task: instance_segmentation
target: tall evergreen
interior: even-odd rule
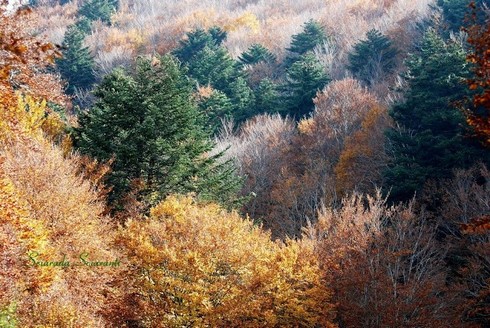
[[[467,133],[465,120],[460,110],[455,107],[455,103],[464,99],[468,94],[465,82],[469,72],[465,51],[460,44],[450,41],[446,42],[431,29],[425,35],[418,53],[411,56],[406,63],[408,71],[405,77],[408,87],[403,101],[392,107],[390,114],[399,128],[389,130],[388,135],[394,158],[392,164],[385,173],[387,187],[391,188],[391,197],[393,201],[407,200],[413,197],[414,193],[421,190],[427,180],[439,180],[451,177],[453,168],[466,168],[479,160],[488,160],[488,153],[482,150],[479,145],[464,137]]]
[[[366,40],[363,40],[356,44],[353,49],[348,55],[349,64],[348,68],[356,78],[369,85],[374,81],[378,80],[386,74],[391,73],[395,67],[397,51],[392,45],[391,40],[376,30],[372,29],[366,33]]]
[[[325,72],[324,68],[320,61],[316,58],[314,54],[309,52],[299,58],[287,71],[287,79],[286,83],[283,87],[286,99],[286,107],[287,113],[299,120],[304,116],[310,113],[314,109],[313,99],[318,91],[322,89],[331,80]]]
[[[315,47],[320,45],[327,40],[327,36],[324,29],[319,22],[314,20],[310,20],[303,25],[303,30],[298,34],[292,36],[292,40],[289,48],[287,49],[290,53],[286,60],[286,66],[289,66],[297,60],[298,60],[300,56],[310,51],[313,51]]]
[[[137,62],[134,75],[130,75],[121,69],[117,69],[105,78],[95,92],[97,101],[92,109],[81,116],[79,120],[79,127],[75,132],[75,144],[80,151],[101,160],[107,160],[114,157],[113,169],[108,179],[109,185],[114,186],[109,198],[116,206],[123,195],[130,191],[132,181],[139,181],[142,186],[140,196],[151,205],[171,193],[182,193],[195,192],[200,198],[213,199],[231,205],[239,184],[233,175],[232,168],[227,164],[217,164],[217,156],[207,157],[203,155],[211,150],[212,145],[192,96],[192,85],[174,59],[168,55],[154,60],[140,58]]]
[[[63,49],[62,54],[62,58],[57,60],[56,64],[63,79],[68,82],[67,89],[67,94],[74,94],[77,89],[89,89],[95,81],[95,75],[94,71],[95,67],[95,62],[88,48],[83,46],[83,42],[85,35],[76,25],[71,25],[67,30],[62,46]]]

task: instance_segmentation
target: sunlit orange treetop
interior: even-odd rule
[[[0,0],[0,89],[3,105],[17,97],[12,96],[16,91],[59,104],[66,104],[67,98],[63,94],[62,86],[58,77],[47,72],[46,68],[51,65],[60,54],[56,46],[33,34],[33,19],[32,10],[28,8],[7,9],[8,1]]]

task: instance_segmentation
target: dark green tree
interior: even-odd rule
[[[257,114],[264,113],[273,113],[278,111],[279,105],[279,99],[280,95],[278,89],[278,87],[275,83],[268,79],[263,79],[259,84],[255,91],[255,106]]]
[[[428,180],[440,181],[451,177],[453,169],[469,167],[477,161],[488,159],[488,154],[477,143],[465,137],[467,127],[462,112],[455,107],[457,102],[464,100],[468,93],[465,81],[469,74],[469,66],[466,60],[466,54],[460,43],[450,41],[446,42],[433,30],[429,30],[424,37],[418,53],[410,56],[406,63],[408,70],[405,77],[409,89],[405,93],[404,101],[393,106],[390,113],[398,128],[387,131],[393,158],[392,163],[385,173],[386,186],[391,189],[390,197],[394,201],[410,200],[416,191],[421,191]]]
[[[262,62],[271,63],[275,62],[276,58],[268,49],[263,46],[259,44],[252,44],[246,52],[242,53],[242,54],[239,58],[240,62],[245,65],[253,65]]]
[[[81,16],[74,25],[77,29],[86,35],[90,33],[91,31],[91,29],[92,21],[85,17],[86,16]]]
[[[86,0],[80,8],[78,14],[87,18],[92,21],[100,20],[105,23],[110,23],[111,15],[117,10],[118,4],[118,0]]]
[[[238,123],[242,122],[256,114],[254,108],[254,95],[252,89],[248,85],[246,81],[242,76],[239,76],[231,82],[229,86],[229,97],[231,101],[233,108],[233,117]]]
[[[106,77],[95,91],[97,101],[91,110],[82,114],[79,120],[79,127],[75,131],[75,145],[82,152],[104,161],[114,157],[113,169],[106,182],[113,187],[109,199],[117,208],[122,197],[131,190],[131,182],[138,181],[140,185],[140,195],[150,206],[170,193],[183,193],[194,192],[201,198],[219,201],[228,206],[232,204],[240,183],[234,176],[232,167],[228,163],[218,164],[219,156],[204,156],[213,146],[204,127],[192,94],[192,85],[174,59],[168,55],[155,59],[138,59],[134,73],[130,75],[121,69],[117,69]]]
[[[323,89],[330,79],[326,73],[323,66],[320,61],[316,58],[314,54],[309,52],[299,58],[287,71],[287,81],[283,88],[284,89],[286,104],[286,113],[298,120],[312,111],[314,107],[313,100],[319,90]]]
[[[222,92],[218,90],[212,90],[212,94],[204,96],[200,96],[198,100],[198,106],[201,112],[203,113],[206,120],[206,125],[213,134],[217,133],[222,125],[220,120],[232,117],[233,106],[229,98]]]
[[[319,22],[314,20],[310,20],[304,24],[302,32],[298,34],[292,36],[292,40],[289,48],[285,49],[290,53],[285,61],[285,66],[288,67],[292,65],[302,55],[308,52],[313,51],[316,47],[320,45],[327,40],[327,36],[324,29]]]
[[[376,30],[372,29],[366,33],[366,40],[362,40],[354,46],[352,51],[348,55],[349,65],[348,63],[348,68],[356,78],[369,85],[373,82],[392,72],[396,65],[396,56],[398,52],[392,45],[391,40]]]
[[[94,71],[95,67],[95,62],[88,48],[83,46],[83,42],[85,34],[74,25],[71,25],[67,30],[62,46],[62,58],[56,60],[57,67],[63,79],[68,82],[67,88],[66,90],[68,94],[74,94],[77,89],[90,89],[95,80],[95,75]]]
[[[303,25],[303,31],[300,33],[292,36],[292,40],[290,46],[287,50],[298,55],[302,55],[309,51],[313,50],[316,46],[321,45],[327,38],[324,28],[320,24],[320,23],[314,20],[310,20]]]
[[[235,62],[224,47],[211,47],[205,46],[202,50],[197,53],[191,58],[187,64],[188,70],[188,74],[193,78],[201,85],[210,85],[215,89],[221,90],[230,96],[230,85],[240,74],[240,73]]]
[[[487,0],[437,0],[437,4],[442,10],[444,21],[447,25],[447,29],[455,32],[459,31],[463,27],[467,27],[466,18],[471,14],[470,3],[473,2],[477,7],[482,7],[490,5],[490,2]],[[485,15],[483,9],[478,12],[477,22],[480,24],[484,23],[485,19]]]
[[[193,57],[203,51],[205,47],[207,47],[213,50],[220,46],[222,42],[226,39],[226,32],[222,30],[218,27],[213,27],[206,31],[201,28],[188,32],[183,40],[179,41],[179,46],[172,52],[181,62],[186,63],[190,62]]]

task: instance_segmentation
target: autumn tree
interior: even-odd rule
[[[474,64],[473,75],[468,81],[470,89],[475,91],[472,101],[471,107],[466,111],[466,115],[468,124],[473,127],[476,133],[483,141],[487,146],[490,145],[490,26],[488,23],[488,14],[486,23],[478,24],[476,17],[482,10],[477,8],[473,1],[473,25],[467,29],[469,35],[468,42],[472,48],[467,60]]]
[[[461,320],[469,324],[484,326],[489,323],[489,319],[490,271],[490,218],[488,214],[490,207],[490,196],[488,192],[490,185],[490,173],[487,167],[481,163],[469,169],[455,171],[454,178],[442,187],[442,201],[437,215],[441,225],[446,234],[445,241],[449,249],[446,261],[451,274],[449,280],[453,288],[461,293],[462,299],[459,310]]]
[[[101,292],[113,276],[106,270],[93,271],[74,268],[35,267],[27,254],[38,254],[41,261],[53,261],[62,259],[64,254],[72,258],[84,250],[99,258],[117,257],[110,247],[110,231],[108,221],[103,216],[104,204],[100,199],[95,186],[79,177],[79,157],[72,157],[62,148],[52,142],[54,136],[65,128],[63,122],[49,107],[46,99],[64,104],[65,98],[58,92],[62,89],[59,81],[45,71],[56,55],[55,47],[21,29],[29,27],[29,12],[21,11],[1,15],[1,35],[4,39],[2,52],[3,70],[7,75],[0,83],[0,199],[0,231],[2,264],[0,270],[0,309],[3,324],[4,314],[8,312],[9,323],[24,327],[44,325],[49,326],[99,327],[107,324],[100,315],[104,305],[104,297]],[[87,298],[97,301],[86,302]]]
[[[349,192],[355,191],[363,193],[373,193],[377,187],[381,186],[383,181],[382,174],[388,164],[389,160],[385,147],[385,131],[390,126],[391,122],[386,109],[381,107],[373,107],[366,115],[362,121],[360,129],[348,136],[345,140],[345,145],[340,154],[338,163],[335,167],[336,181],[336,189],[338,194],[342,195]]]
[[[214,204],[198,205],[192,198],[171,196],[151,209],[149,219],[127,221],[127,228],[119,232],[118,243],[123,246],[132,265],[128,267],[129,284],[125,283],[131,296],[121,302],[120,308],[129,311],[117,319],[120,326],[130,320],[133,324],[166,327],[188,326],[213,327],[333,327],[333,307],[329,300],[330,292],[322,277],[312,244],[290,241],[284,244],[271,241],[269,235],[249,220],[240,218],[236,213],[229,213]]]
[[[192,97],[192,86],[177,63],[170,55],[151,59],[141,58],[137,60],[134,75],[120,69],[108,75],[96,89],[95,95],[98,99],[94,107],[80,116],[79,125],[75,132],[75,145],[82,153],[90,155],[102,161],[106,161],[114,157],[114,163],[107,181],[113,188],[109,199],[116,205],[130,190],[133,182],[138,182],[142,199],[150,205],[171,193],[182,193],[195,192],[202,198],[219,200],[231,206],[238,183],[233,177],[232,168],[225,164],[219,164],[215,161],[219,156],[207,156],[205,153],[212,149],[212,144],[207,133],[203,128],[202,121]]]
[[[389,207],[379,191],[372,197],[355,194],[344,199],[340,207],[324,209],[320,214],[318,224],[306,230],[307,235],[318,242],[319,255],[323,262],[326,277],[332,279],[335,301],[338,305],[338,324],[345,327],[427,327],[457,325],[461,326],[457,313],[453,310],[454,302],[454,294],[445,285],[447,271],[444,265],[445,248],[436,241],[436,228],[419,217],[424,215],[416,213],[412,204],[408,206]]]
[[[19,9],[13,13],[6,13],[2,6],[0,10],[0,22],[1,54],[2,62],[0,68],[0,85],[2,94],[3,104],[10,104],[15,106],[17,103],[16,91],[60,104],[66,104],[66,98],[63,94],[61,85],[58,77],[48,72],[48,68],[60,54],[56,46],[39,38],[33,37],[28,30],[33,28],[33,24],[31,10],[26,8]]]

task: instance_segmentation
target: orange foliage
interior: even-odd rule
[[[468,56],[468,60],[475,65],[474,74],[476,76],[468,81],[470,90],[476,90],[479,92],[473,96],[473,108],[466,111],[468,124],[473,127],[477,135],[481,137],[486,145],[490,146],[490,25],[487,17],[486,23],[482,25],[475,24],[467,29],[469,35],[468,42],[472,47],[473,52]],[[473,15],[473,20],[476,21],[476,6],[472,1]]]
[[[131,297],[126,300],[126,314],[119,320],[130,320],[154,327],[180,327],[185,326],[208,327],[312,327],[317,326],[332,327],[333,308],[329,300],[330,293],[320,276],[320,271],[311,245],[290,241],[285,245],[271,241],[270,236],[250,221],[242,219],[235,213],[229,213],[214,204],[198,205],[190,198],[172,196],[152,209],[148,219],[128,221],[126,229],[121,229],[118,240],[125,248],[132,265],[129,270]]]
[[[66,98],[63,94],[59,78],[51,74],[45,72],[45,68],[53,63],[54,58],[60,55],[55,46],[39,38],[33,37],[29,34],[29,27],[32,27],[32,18],[30,9],[21,9],[11,13],[7,12],[0,8],[0,57],[1,61],[0,72],[0,92],[3,96],[3,104],[7,101],[6,96],[15,99],[14,91],[19,89],[22,93],[35,96],[39,99],[44,99],[62,104],[66,104]]]
[[[59,115],[46,108],[46,100],[63,102],[67,99],[60,93],[61,86],[54,77],[41,73],[56,55],[56,47],[30,36],[23,28],[28,27],[29,12],[23,10],[11,13],[2,12],[0,23],[2,74],[0,85],[0,238],[1,242],[0,293],[0,312],[7,306],[15,306],[14,315],[20,327],[106,327],[102,315],[108,294],[115,293],[108,283],[116,276],[115,268],[80,266],[80,254],[87,253],[90,260],[114,260],[118,255],[111,247],[111,225],[102,214],[105,207],[93,185],[79,176],[80,160],[52,143],[65,127]],[[40,266],[34,263],[32,256],[38,261],[58,262],[65,258],[74,265],[64,266]]]
[[[388,207],[379,192],[375,197],[366,197],[356,194],[343,200],[342,205],[339,209],[325,209],[320,215],[317,225],[306,230],[307,235],[318,242],[319,255],[322,260],[325,275],[331,279],[334,290],[334,300],[338,306],[338,319],[344,327],[463,327],[453,308],[455,295],[445,286],[446,270],[444,266],[445,249],[435,240],[436,229],[427,224],[423,218],[416,215],[411,205],[407,207]]]
[[[374,107],[366,116],[361,125],[361,129],[357,131],[346,139],[345,146],[340,155],[339,161],[335,168],[337,193],[342,194],[355,190],[364,193],[372,193],[382,180],[382,171],[388,161],[388,157],[384,149],[385,139],[384,133],[390,123],[390,119],[386,110],[379,107]]]

